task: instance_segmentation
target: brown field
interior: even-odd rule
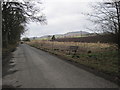
[[[74,61],[81,64],[101,72],[111,75],[115,77],[119,76],[118,69],[118,55],[116,46],[112,44],[104,43],[89,43],[73,42],[58,42],[46,41],[42,40],[44,41],[32,41],[28,43],[28,44],[32,46],[40,49],[46,51],[53,53],[53,54],[61,56]],[[79,47],[77,51],[76,55],[73,55],[73,52],[72,52],[69,54],[68,48],[71,46],[79,46]]]
[[[54,41],[65,42],[81,42],[94,43],[100,42],[103,43],[115,43],[115,39],[116,41],[115,36],[111,35],[96,35],[94,36],[80,37],[66,38],[58,38]]]

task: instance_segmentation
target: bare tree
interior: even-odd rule
[[[99,32],[105,33],[108,34],[112,34],[112,35],[115,39],[115,43],[117,44],[119,51],[120,49],[120,1],[114,1],[112,0],[108,2],[99,2],[95,5],[92,6],[94,12],[92,14],[88,14],[88,17],[89,15],[91,19],[90,19],[97,27],[95,30]]]

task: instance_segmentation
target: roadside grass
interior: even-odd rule
[[[118,56],[117,47],[115,45],[106,43],[88,43],[72,42],[52,42],[43,40],[41,41],[33,41],[26,44],[28,44],[39,49],[46,51],[59,56],[66,58],[67,60],[71,60],[78,63],[86,66],[92,69],[94,69],[101,72],[105,73],[112,76],[116,78],[119,77],[120,73],[118,69]],[[70,46],[79,46],[79,50],[78,48],[76,55],[75,54],[74,56],[72,51],[70,55],[68,50],[69,46]]]
[[[8,47],[6,48],[2,48],[2,58],[3,58],[7,57],[10,53],[14,51],[17,45],[8,45]]]

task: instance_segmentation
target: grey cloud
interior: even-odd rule
[[[48,23],[48,25],[44,26],[40,26],[42,25],[38,24],[31,22],[28,26],[29,30],[26,35],[30,37],[33,36],[40,36],[52,34],[58,34],[65,33],[71,31],[86,30],[86,27],[90,26],[91,23],[87,20],[86,21],[87,17],[81,14],[83,11],[83,13],[87,12],[91,12],[91,10],[89,6],[89,3],[87,2],[78,2],[81,0],[63,0],[65,1],[61,0],[46,0],[44,3],[45,10],[43,10],[43,14],[44,12],[47,17]]]

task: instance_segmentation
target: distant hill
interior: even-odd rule
[[[81,37],[82,35],[82,37],[90,35],[90,33],[85,31],[76,31],[74,32],[70,32],[63,34],[55,34],[55,37],[58,38],[71,37]],[[54,35],[45,35],[45,36],[33,38],[38,40],[41,39],[49,39]],[[32,39],[32,38],[31,37],[31,39]]]
[[[69,32],[63,35],[66,37],[72,37],[83,36],[89,34],[89,32],[81,31],[78,31],[74,32]]]

